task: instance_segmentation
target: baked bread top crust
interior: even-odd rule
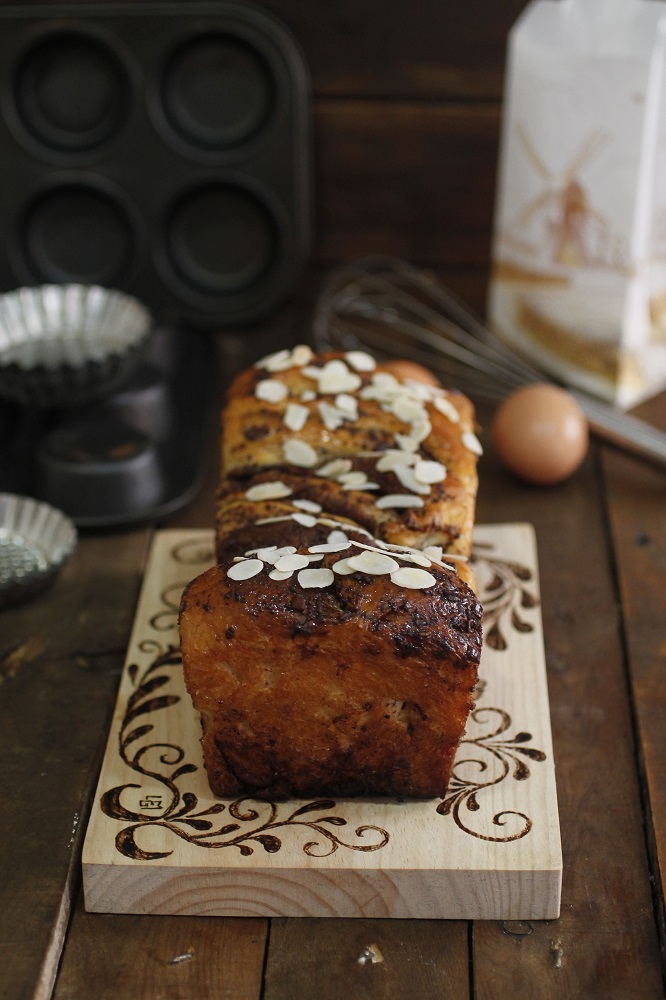
[[[303,500],[316,504],[326,513],[351,520],[385,541],[419,547],[440,544],[446,552],[470,556],[477,483],[476,463],[480,448],[474,432],[474,407],[464,395],[397,378],[360,352],[313,354],[305,347],[271,356],[238,376],[231,387],[222,420],[222,487],[218,495],[217,528],[219,543],[240,522],[256,521],[269,515],[252,505],[269,498],[253,487],[278,482],[285,487],[280,500],[282,513],[297,511],[294,501]]]
[[[470,708],[480,654],[481,609],[473,593],[448,568],[433,564],[426,570],[395,553],[351,544],[332,552],[312,552],[312,546],[299,548],[292,556],[320,556],[305,572],[327,572],[332,579],[324,586],[305,586],[300,571],[277,579],[267,551],[250,551],[246,558],[223,562],[189,584],[183,597],[180,628],[187,655],[184,662],[186,683],[204,723],[204,750],[211,787],[220,794],[250,793],[278,797],[336,794],[444,795],[454,754]],[[394,556],[398,569],[412,571],[426,587],[404,587],[389,574],[371,572],[373,558]],[[337,562],[366,553],[368,570],[342,573],[332,569]],[[246,565],[256,571],[251,578],[233,580],[229,573],[244,574]]]

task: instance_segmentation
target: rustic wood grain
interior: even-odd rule
[[[67,947],[53,1000],[81,1000],[84,996],[101,1000],[137,1000],[141,998],[214,998],[218,1000],[260,1000],[263,959],[268,921],[257,918],[242,919],[193,917],[152,919],[146,917],[90,915],[79,905],[74,914]]]
[[[0,788],[3,806],[1,820],[5,865],[0,887],[0,998],[49,997],[67,925],[70,894],[78,883],[80,843],[87,814],[91,786],[98,768],[141,577],[148,531],[85,538],[50,590],[26,605],[3,611],[0,638]]]
[[[622,605],[624,634],[627,648],[629,675],[635,713],[640,768],[644,776],[646,825],[654,877],[655,905],[664,946],[664,900],[666,864],[666,787],[663,780],[666,770],[666,688],[664,684],[664,670],[666,666],[666,473],[609,449],[604,456],[604,469],[607,485],[609,518]],[[666,429],[666,393],[641,406],[637,413],[661,429]]]
[[[460,921],[300,920],[274,919],[272,926],[263,1000],[340,1000],[345,997],[390,1000],[404,1000],[411,997],[421,1000],[467,1000],[470,996],[470,978],[467,957],[467,925]]]
[[[319,101],[316,110],[315,178],[317,189],[315,258],[326,261],[382,252],[404,257],[414,263],[442,267],[487,269],[489,260],[499,125],[499,109],[491,105],[470,108],[459,105],[349,100],[345,102]]]
[[[510,510],[530,519],[536,526],[542,575],[543,613],[564,859],[562,911],[559,921],[523,924],[478,923],[474,931],[474,972],[478,1000],[512,997],[658,998],[662,996],[661,964],[652,904],[630,710],[627,699],[621,623],[616,608],[612,560],[608,550],[600,473],[595,448],[585,465],[570,482],[548,490],[520,485],[500,469],[491,452],[482,462],[479,518],[507,517]]]

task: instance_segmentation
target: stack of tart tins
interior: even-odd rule
[[[65,284],[21,288],[0,296],[0,396],[11,402],[42,408],[79,405],[109,393],[125,379],[139,358],[148,341],[152,327],[152,319],[147,309],[135,298],[118,291],[94,285]]]

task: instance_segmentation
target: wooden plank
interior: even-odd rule
[[[303,48],[313,77],[313,85],[316,96],[349,96],[442,99],[499,100],[502,93],[507,32],[526,5],[526,0],[476,0],[473,11],[465,0],[418,0],[410,4],[388,4],[375,0],[345,0],[334,5],[303,4],[290,0],[267,0],[265,5],[290,26]]]
[[[420,1000],[466,1000],[470,995],[467,937],[468,927],[463,921],[351,920],[320,921],[273,919],[269,953],[266,967],[264,1000],[339,1000],[343,997],[401,1000],[411,996]]]
[[[99,1000],[131,1000],[160,997],[205,998],[214,997],[218,1000],[260,1000],[263,961],[268,921],[262,919],[150,918],[134,916],[109,916],[85,913],[80,904],[74,914],[68,941],[53,1000],[80,1000],[83,996]]]
[[[78,883],[80,846],[91,787],[101,759],[103,744],[143,568],[148,532],[141,530],[124,535],[85,538],[50,590],[21,607],[3,610],[0,634],[0,792],[4,804],[0,816],[0,840],[5,846],[5,866],[0,888],[0,998],[49,997],[66,931],[72,889]]]
[[[490,448],[480,465],[481,489],[479,516],[506,517],[529,511],[537,532],[542,577],[543,617],[563,841],[564,869],[561,918],[555,922],[489,922],[474,926],[474,976],[478,1000],[502,1000],[518,996],[608,998],[654,998],[663,996],[660,956],[652,906],[635,751],[625,677],[620,622],[611,612],[616,602],[597,463],[596,449],[575,477],[558,488],[542,489],[521,485],[501,469]],[[490,416],[482,414],[486,427]]]
[[[262,802],[253,799],[217,800],[210,792],[200,756],[200,723],[184,688],[178,650],[177,613],[183,585],[212,562],[212,531],[167,531],[156,535],[144,583],[83,854],[84,887],[87,910],[100,912],[233,915],[540,918],[558,915],[561,862],[539,610],[535,552],[529,525],[479,526],[475,536],[475,571],[485,605],[487,638],[476,705],[460,748],[448,796],[441,802],[372,800]]]
[[[604,456],[604,469],[607,483],[609,519],[616,556],[630,679],[639,743],[639,760],[644,779],[646,806],[648,812],[646,825],[655,884],[655,903],[664,944],[664,882],[666,870],[666,788],[663,781],[666,770],[666,690],[664,686],[664,669],[666,665],[666,524],[664,501],[666,473],[609,449]],[[662,394],[640,407],[638,413],[659,428],[666,429],[666,394]]]
[[[319,260],[335,260],[367,254],[387,253],[436,267],[486,268],[489,260],[500,115],[497,106],[466,107],[450,105],[351,100],[346,102],[319,101],[315,115],[317,204],[315,257]]]

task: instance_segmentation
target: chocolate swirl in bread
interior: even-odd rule
[[[212,790],[217,794],[279,797],[323,795],[443,796],[470,708],[481,648],[481,612],[468,565],[475,499],[478,444],[473,432],[473,410],[466,397],[389,377],[365,354],[313,356],[307,347],[271,356],[237,378],[223,415],[222,472],[216,523],[218,565],[192,582],[182,597],[180,628],[186,686],[202,718],[204,759]]]

